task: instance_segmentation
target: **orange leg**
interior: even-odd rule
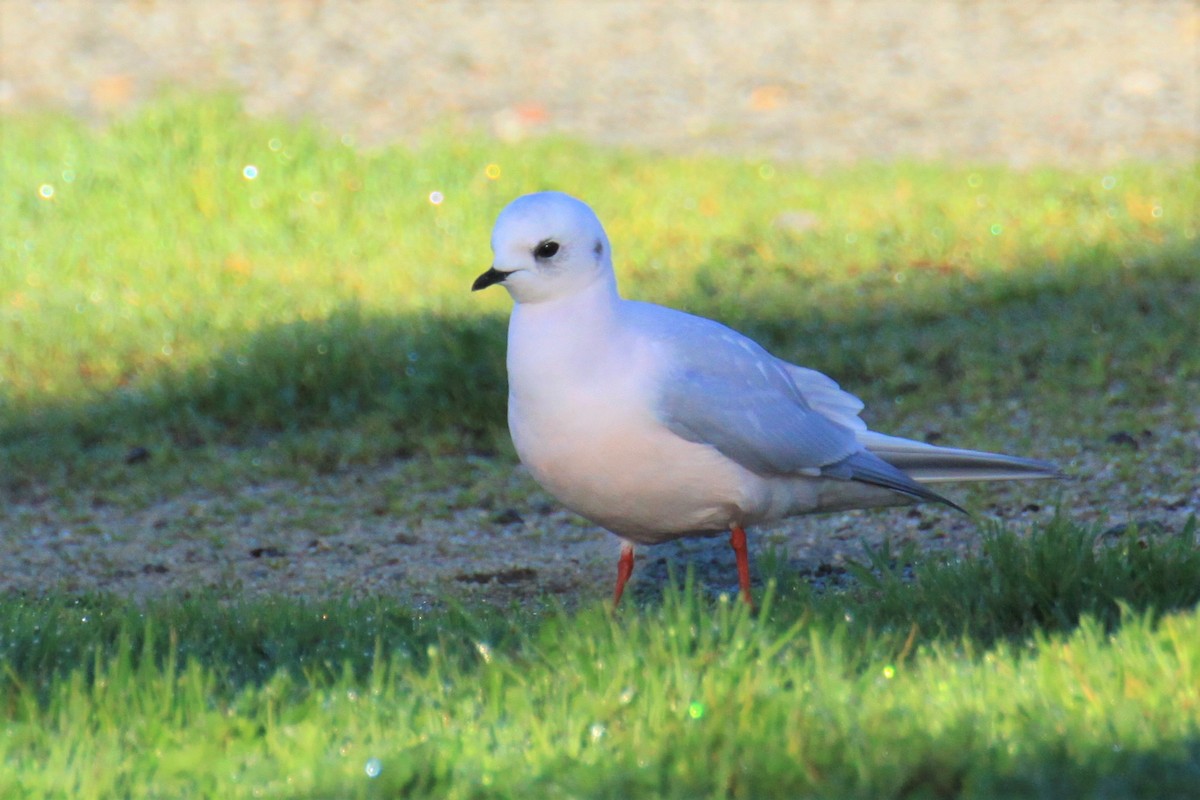
[[[628,542],[622,542],[619,555],[617,578],[613,599],[613,607],[616,608],[620,601],[626,584],[633,571],[634,563],[634,549],[632,544]]]
[[[731,529],[730,543],[736,557],[738,575],[740,588],[743,599],[748,606],[753,610],[754,604],[751,592],[747,543],[745,531],[741,526],[735,525]]]

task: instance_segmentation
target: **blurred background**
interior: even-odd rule
[[[675,3],[417,3],[298,0],[252,2],[161,0],[31,2],[6,0],[0,6],[0,110],[55,107],[98,121],[127,112],[169,86],[234,90],[252,114],[314,117],[335,132],[368,144],[414,139],[434,129],[480,129],[506,140],[558,131],[595,142],[684,151],[734,152],[817,162],[904,157],[950,157],[1008,163],[1107,163],[1126,158],[1192,157],[1200,134],[1200,7],[1189,0],[1140,0],[1133,2],[970,2],[958,0]]]

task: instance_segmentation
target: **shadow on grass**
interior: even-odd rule
[[[262,330],[225,349],[211,361],[189,369],[147,376],[135,387],[110,393],[100,401],[45,407],[10,421],[0,436],[12,462],[24,468],[7,472],[0,486],[14,492],[35,484],[44,475],[99,461],[115,467],[172,449],[181,450],[210,445],[259,448],[281,437],[326,431],[307,455],[317,469],[336,468],[342,455],[339,434],[357,432],[364,458],[378,460],[425,452],[496,452],[499,433],[505,430],[506,382],[504,373],[505,321],[496,317],[456,318],[429,314],[401,317],[368,314],[351,305],[319,321],[298,321]]]
[[[1194,797],[1200,777],[1200,739],[1190,738],[1173,743],[1169,748],[1145,749],[1114,742],[1107,746],[1073,747],[1066,743],[1014,760],[999,774],[978,777],[972,783],[972,796],[1017,799],[1081,797],[1144,798],[1148,800],[1189,800]],[[927,780],[925,774],[917,773],[902,797],[955,797],[959,794],[936,791],[942,783]]]
[[[809,295],[803,279],[791,279],[790,290],[747,274],[739,291],[739,267],[723,263],[702,267],[693,291],[663,300],[721,320],[757,338],[782,357],[825,371],[868,401],[909,400],[916,405],[994,404],[1016,396],[1036,398],[1041,415],[1070,417],[1081,398],[1116,391],[1116,402],[1130,408],[1161,402],[1165,390],[1200,380],[1200,289],[1193,250],[1163,250],[1154,263],[1099,266],[1081,263],[1040,273],[1023,271],[941,291],[936,283],[859,304],[852,299],[832,307]],[[0,489],[19,490],[49,471],[61,475],[83,457],[117,462],[138,452],[206,445],[259,446],[277,436],[317,431],[357,431],[366,458],[377,460],[419,452],[501,452],[506,446],[505,320],[497,317],[426,313],[387,317],[348,306],[321,320],[294,322],[256,332],[197,367],[145,376],[138,384],[96,400],[36,409],[0,420],[0,448],[9,467]],[[336,435],[312,455],[319,467],[340,464]]]
[[[580,765],[577,759],[562,758],[535,783],[540,793],[592,798],[733,796],[756,797],[886,797],[901,800],[949,800],[953,798],[986,798],[990,800],[1060,800],[1064,798],[1117,798],[1155,800],[1193,800],[1200,775],[1200,740],[1193,738],[1171,743],[1169,749],[1064,743],[1028,748],[1031,752],[1015,757],[972,744],[980,740],[979,720],[966,719],[924,739],[910,737],[893,743],[906,754],[898,758],[886,752],[871,752],[870,769],[876,779],[866,785],[849,758],[824,760],[814,768],[810,752],[803,759],[808,771],[770,747],[744,753],[733,775],[725,775],[727,785],[715,784],[712,771],[686,770],[683,779],[664,767],[649,769],[630,758],[612,758],[602,771]],[[422,753],[424,770],[414,775],[406,770],[377,796],[402,793],[405,788],[435,783],[435,760]],[[880,762],[890,763],[888,780],[879,779]],[[315,796],[331,798],[341,796],[333,786]],[[678,759],[686,762],[689,754],[680,752]]]

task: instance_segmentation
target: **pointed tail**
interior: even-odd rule
[[[858,435],[859,440],[869,451],[921,483],[1063,478],[1064,474],[1054,464],[1043,461],[985,452],[935,446],[912,440],[871,432],[863,432]]]

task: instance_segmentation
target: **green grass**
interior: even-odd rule
[[[997,529],[979,563],[918,563],[914,582],[887,566],[851,592],[814,597],[802,585],[772,589],[755,617],[727,598],[713,604],[689,584],[665,589],[662,603],[610,615],[598,605],[573,613],[536,605],[491,612],[454,610],[419,615],[383,600],[356,603],[343,600],[223,602],[209,596],[141,606],[112,598],[41,598],[0,607],[0,701],[6,713],[0,744],[0,789],[6,797],[626,797],[1189,797],[1200,777],[1200,612],[1166,613],[1200,601],[1200,556],[1189,537],[1145,547],[1136,534],[1096,550],[1094,537],[1060,521],[1026,539]]]
[[[1163,403],[1186,415],[1200,381],[1198,165],[1131,164],[1095,172],[900,163],[811,170],[754,159],[681,158],[604,149],[553,139],[509,146],[447,129],[417,148],[362,151],[305,126],[249,119],[229,100],[175,96],[100,131],[61,117],[5,117],[0,190],[5,210],[0,295],[0,444],[8,489],[53,482],[103,481],[110,464],[138,445],[165,462],[207,446],[291,443],[267,462],[336,467],[412,453],[504,452],[503,292],[470,295],[470,280],[489,263],[488,232],[497,210],[519,193],[555,186],[592,202],[608,226],[626,294],[680,306],[741,327],[786,357],[828,372],[862,395],[879,419],[900,403],[963,409],[971,422],[989,418],[1031,384],[1045,414],[1088,425],[1099,415]],[[795,231],[796,211],[809,216],[811,230]]]
[[[61,508],[91,525],[91,506],[148,506],[186,491],[217,495],[268,475],[319,476],[414,455],[384,513],[439,516],[445,505],[495,503],[509,450],[504,425],[504,294],[467,291],[489,260],[488,231],[497,211],[517,193],[555,187],[583,196],[607,222],[625,294],[686,308],[738,326],[786,357],[828,372],[867,401],[872,425],[1056,458],[1104,458],[1104,485],[1133,486],[1125,497],[1193,496],[1200,381],[1200,165],[1130,163],[1097,171],[910,163],[811,169],[757,159],[662,156],[549,139],[508,146],[447,128],[419,147],[363,150],[300,123],[247,118],[230,98],[169,96],[102,130],[61,116],[4,116],[0,178],[0,499],[30,509]],[[851,588],[818,594],[768,554],[759,565],[777,584],[758,616],[688,585],[666,587],[661,602],[626,606],[614,618],[590,604],[414,609],[393,599],[188,597],[6,596],[0,607],[0,797],[1191,797],[1200,779],[1200,562],[1194,518],[1180,529],[1105,535],[1070,521],[1094,510],[1067,507],[1053,521],[1022,536],[992,528],[969,561],[885,547],[853,570]],[[1107,459],[1104,436],[1152,429],[1156,450]],[[131,447],[147,448],[147,469],[123,465]],[[0,537],[26,535],[0,508]],[[335,527],[337,504],[312,512]]]

